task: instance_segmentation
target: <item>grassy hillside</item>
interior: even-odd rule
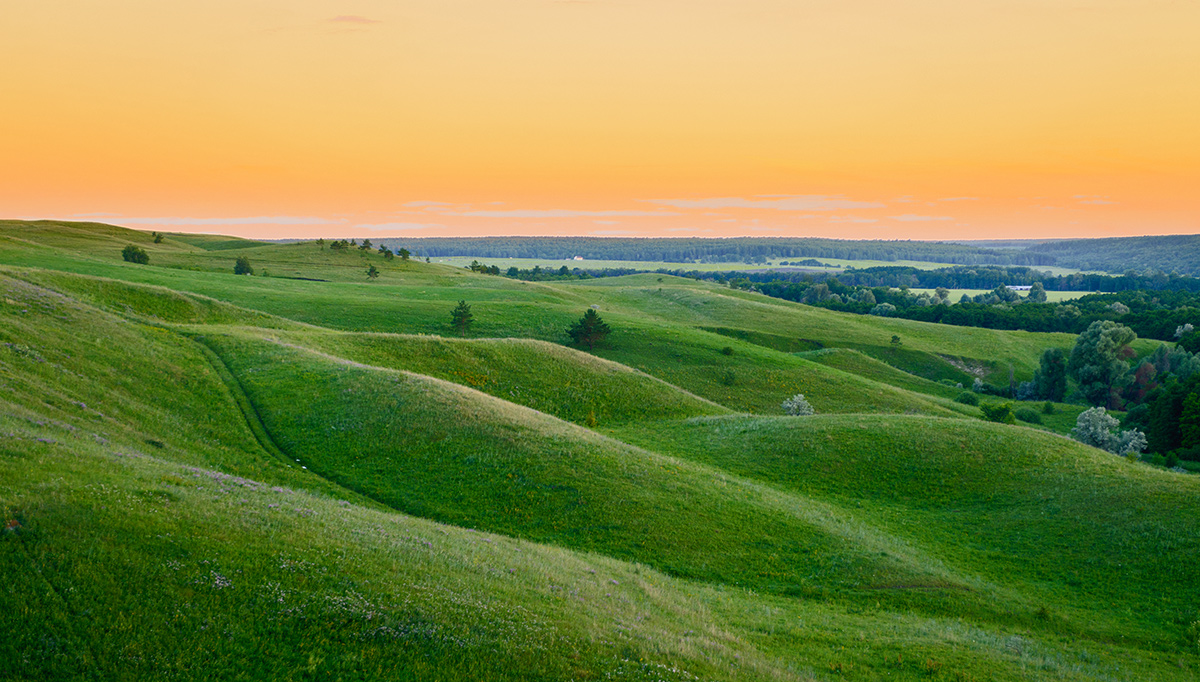
[[[946,558],[948,565],[1014,586],[1038,601],[1048,614],[1083,629],[1103,628],[1109,638],[1146,640],[1164,648],[1182,636],[1183,628],[1200,609],[1200,565],[1190,559],[1200,556],[1200,516],[1180,513],[1200,500],[1200,478],[1150,468],[1062,438],[1023,428],[965,421],[889,416],[817,416],[804,418],[705,417],[647,428],[635,426],[615,430],[625,440],[790,490],[863,510],[860,516],[915,545]],[[1095,619],[1094,611],[1105,612],[1105,619]]]
[[[1192,680],[1199,676],[1200,479],[1131,463],[1038,430],[984,423],[952,399],[957,390],[915,375],[918,367],[991,362],[997,371],[1030,371],[1042,349],[1070,339],[845,316],[672,277],[643,276],[570,284],[526,284],[426,263],[384,263],[378,254],[167,235],[162,243],[118,227],[0,222],[0,607],[0,680],[117,679],[878,680]],[[565,347],[563,329],[594,303],[615,331],[593,354]],[[449,309],[467,299],[478,320],[469,339],[449,338]],[[810,396],[817,417],[779,417],[778,402],[798,391]],[[152,254],[149,267],[122,263],[119,248],[133,241]],[[232,275],[238,253],[270,268],[271,277]],[[384,271],[377,283],[358,273],[368,261]]]

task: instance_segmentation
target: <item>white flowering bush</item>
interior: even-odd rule
[[[782,407],[786,414],[793,416],[807,416],[815,414],[815,410],[805,398],[803,394],[797,394],[782,402]]]
[[[1146,448],[1147,442],[1145,434],[1137,430],[1114,431],[1119,425],[1118,420],[1108,415],[1104,407],[1093,407],[1078,415],[1076,427],[1071,431],[1071,437],[1082,443],[1123,456],[1135,456]]]

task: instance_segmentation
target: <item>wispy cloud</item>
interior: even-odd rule
[[[442,225],[404,222],[389,222],[385,223],[362,223],[354,225],[355,228],[361,228],[376,231],[401,231],[410,230],[439,229],[443,227]]]
[[[383,23],[381,20],[376,20],[357,15],[340,15],[327,20],[331,23],[338,23],[364,25]]]
[[[679,208],[692,209],[703,208],[708,209],[737,208],[765,209],[791,211],[816,211],[873,208],[883,208],[884,204],[874,202],[856,201],[844,198],[812,195],[760,198],[750,199],[735,197],[692,199],[654,199],[645,201]]]
[[[641,232],[629,230],[599,230],[590,232],[589,234],[595,236],[626,236],[642,234]]]
[[[455,215],[473,217],[504,218],[557,218],[580,217],[651,217],[680,215],[674,212],[662,211],[611,210],[588,211],[583,210],[546,209],[542,210],[490,210],[468,211],[453,213]]]
[[[977,197],[950,197],[948,198],[942,198],[938,201],[948,202],[969,201],[977,201],[980,199]]]
[[[1076,195],[1072,198],[1079,200],[1079,204],[1102,205],[1110,205],[1119,203],[1109,199],[1109,197],[1101,195]]]
[[[417,208],[438,207],[449,207],[453,205],[446,202],[420,200],[418,201],[414,201],[404,204],[405,207]]]
[[[338,224],[345,221],[306,216],[255,216],[251,217],[205,218],[179,217],[144,217],[122,218],[116,221],[125,224],[168,225],[193,226],[237,225],[269,224],[274,225],[317,225]]]
[[[871,218],[866,218],[851,216],[835,216],[830,218],[830,222],[841,223],[873,223],[877,222],[877,219]]]
[[[891,219],[906,222],[942,221],[950,221],[955,219],[953,217],[945,216],[930,216],[910,214],[905,214],[898,216],[890,216]]]

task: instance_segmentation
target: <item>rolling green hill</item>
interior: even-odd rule
[[[1191,680],[1200,675],[1200,479],[1129,462],[1041,430],[985,423],[930,371],[1031,371],[1043,349],[1070,345],[1070,338],[847,316],[679,278],[644,276],[565,284],[526,284],[433,264],[384,262],[379,254],[169,235],[158,245],[147,235],[104,225],[5,222],[0,227],[0,566],[0,680],[185,678],[189,679],[822,680]],[[615,331],[593,354],[567,348],[563,328],[594,304]],[[478,320],[468,338],[450,338],[449,311],[459,299],[469,301]],[[780,400],[802,391],[818,410],[816,417],[781,417]],[[121,262],[120,248],[139,243],[152,255],[148,267]],[[244,255],[271,277],[232,275],[235,256]],[[377,282],[365,281],[365,262],[384,272]]]

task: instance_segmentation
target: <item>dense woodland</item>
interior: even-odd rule
[[[417,238],[404,240],[402,245],[423,256],[448,257],[571,259],[577,255],[589,260],[630,260],[677,263],[730,262],[765,264],[767,260],[792,259],[833,259],[895,261],[909,260],[964,265],[1056,266],[1115,273],[1138,272],[1160,272],[1200,276],[1200,235],[1071,240],[1046,242],[1020,241],[972,244],[935,242],[867,240],[860,241],[807,238],[750,238],[708,239],[509,237],[469,238]],[[952,286],[944,282],[932,285],[909,283],[908,286]],[[400,240],[386,239],[394,249]],[[814,265],[803,261],[795,265]],[[1079,288],[1090,290],[1086,284]]]
[[[1048,242],[1028,247],[1030,253],[1053,257],[1056,264],[1064,267],[1111,272],[1138,271],[1154,269],[1196,276],[1200,275],[1200,235],[1169,235],[1160,236],[1095,239],[1083,239]]]
[[[431,257],[466,256],[486,258],[521,258],[570,259],[578,255],[589,260],[624,260],[681,263],[720,262],[764,263],[769,259],[792,258],[825,258],[892,261],[906,260],[940,262],[959,264],[1053,265],[1053,256],[1015,250],[985,249],[967,245],[911,241],[859,241],[826,239],[758,238],[696,239],[549,237],[490,237],[486,238],[419,238],[403,240],[403,244],[416,253]]]

